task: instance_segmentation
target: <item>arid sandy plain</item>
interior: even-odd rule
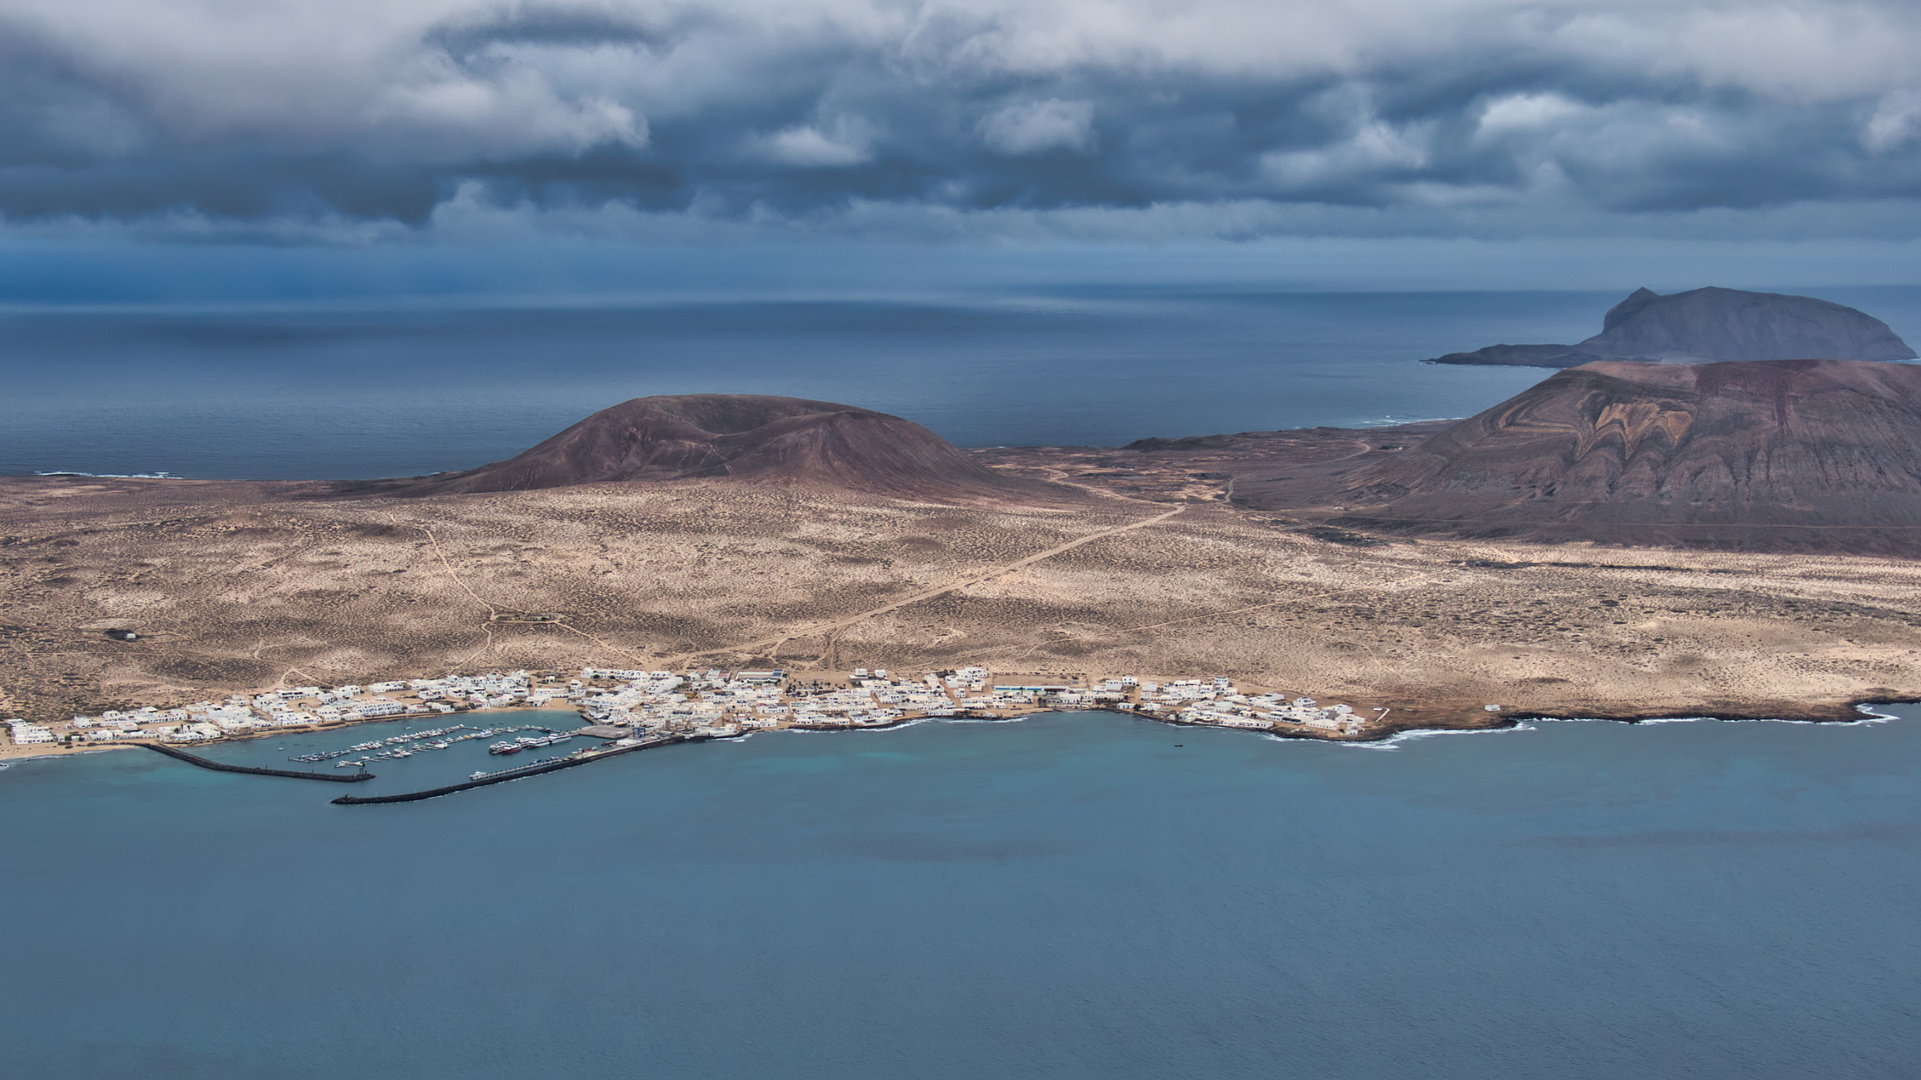
[[[1104,451],[978,452],[994,468],[1078,486],[1087,495],[1049,505],[941,505],[773,484],[696,480],[420,498],[316,498],[320,485],[47,477],[0,479],[0,703],[5,715],[47,720],[134,703],[162,705],[286,683],[329,684],[479,670],[778,665],[797,673],[872,665],[913,672],[976,663],[1002,674],[1208,676],[1390,712],[1371,734],[1407,728],[1491,726],[1518,715],[1641,717],[1701,714],[1846,719],[1852,702],[1921,698],[1921,564],[1903,559],[1361,536],[1225,501],[1228,482],[1174,456]],[[139,632],[131,643],[107,637],[110,627]]]

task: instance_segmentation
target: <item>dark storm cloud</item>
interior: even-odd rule
[[[559,212],[614,206],[721,221],[830,221],[861,206],[966,213],[1201,207],[1346,208],[1427,220],[1451,218],[1470,234],[1500,219],[1909,200],[1921,189],[1921,86],[1907,70],[1921,27],[1904,5],[1354,0],[1341,4],[1198,3],[1180,8],[1112,0],[965,4],[837,0],[482,5],[463,0],[283,0],[238,8],[207,0],[150,5],[121,0],[13,0],[0,27],[0,212],[15,222],[70,217],[131,221],[167,215],[249,222],[358,219],[422,223],[455,200]]]

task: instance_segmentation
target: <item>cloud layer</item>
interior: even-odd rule
[[[461,206],[518,207],[563,217],[606,209],[725,222],[897,223],[1017,215],[1075,221],[1111,211],[1185,222],[1196,232],[1283,232],[1314,220],[1352,229],[1498,235],[1562,220],[1599,224],[1621,215],[1763,212],[1810,205],[1854,206],[1868,218],[1921,192],[1921,9],[1910,3],[1521,0],[1188,0],[685,0],[494,4],[449,0],[8,0],[0,5],[0,214],[12,221],[223,221],[267,229],[305,222],[422,224]]]

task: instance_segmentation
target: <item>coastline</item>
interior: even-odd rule
[[[138,745],[130,742],[110,745],[92,746],[81,749],[77,749],[13,755],[0,755],[0,766],[13,764],[18,762],[68,758],[135,748]]]
[[[1052,713],[1107,713],[1174,727],[1236,731],[1285,742],[1318,742],[1378,749],[1390,749],[1402,742],[1442,735],[1493,733],[1530,729],[1533,723],[1608,723],[1629,725],[1671,723],[1778,723],[1817,726],[1845,726],[1885,723],[1901,717],[1876,711],[1875,706],[1917,704],[1921,699],[1870,699],[1849,704],[1845,711],[1823,708],[1819,715],[1800,716],[1750,713],[1711,714],[1653,710],[1633,715],[1570,715],[1529,712],[1490,714],[1489,722],[1466,725],[1379,725],[1355,735],[1252,728],[1187,720],[1101,704],[1042,707],[1006,714],[906,715],[884,723],[852,725],[799,724],[711,733],[688,733],[623,747],[614,742],[522,772],[509,768],[515,775],[448,785],[444,794],[590,763],[603,758],[689,742],[730,742],[782,731],[831,734],[899,730],[925,723],[1013,723]],[[67,758],[138,748],[159,749],[149,742],[133,741],[112,744],[0,756],[0,768],[19,762]],[[248,741],[273,735],[310,734],[435,717],[416,716],[397,718],[389,717],[283,731],[250,732],[195,745]],[[535,711],[570,712],[574,710],[524,705],[464,710],[463,715]],[[423,796],[412,792],[406,796],[345,797],[347,803],[412,801]]]
[[[635,742],[626,739],[607,743],[597,750],[579,750],[567,757],[489,773],[477,773],[468,780],[433,788],[375,796],[344,795],[329,801],[334,805],[369,805],[424,801],[543,774],[587,765],[609,758],[692,742],[740,742],[760,734],[790,731],[821,733],[899,730],[929,722],[968,723],[1015,723],[1048,713],[1082,713],[1105,712],[1181,727],[1244,730],[1221,725],[1164,718],[1104,705],[1046,708],[1008,716],[985,717],[920,715],[902,717],[886,723],[857,726],[835,725],[791,725],[781,728],[740,730],[730,733],[676,735]],[[1785,720],[1773,718],[1723,718],[1700,716],[1624,721],[1590,718],[1515,717],[1503,724],[1471,728],[1411,728],[1371,737],[1339,738],[1253,730],[1249,732],[1279,741],[1316,741],[1352,745],[1363,749],[1394,750],[1401,742],[1442,735],[1481,734],[1535,730],[1530,720],[1545,722],[1611,722],[1616,723],[1729,722],[1817,724],[1882,724],[1897,717],[1864,711],[1852,720]]]

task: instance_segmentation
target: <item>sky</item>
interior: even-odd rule
[[[741,288],[850,290],[1161,275],[1304,288],[1611,287],[1615,284],[1914,283],[1921,257],[1921,5],[1897,2],[1637,0],[610,0],[501,4],[474,0],[0,0],[0,303],[175,301],[347,295],[549,295]]]

